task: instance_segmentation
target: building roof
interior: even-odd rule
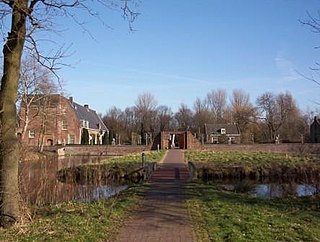
[[[220,135],[221,133],[221,129],[225,129],[227,135],[229,134],[236,135],[240,135],[240,131],[238,125],[236,124],[205,124],[205,133],[207,134],[211,134]]]
[[[106,126],[101,119],[98,114],[94,110],[90,109],[88,105],[85,105],[83,106],[77,103],[73,102],[73,98],[69,98],[69,102],[72,106],[79,120],[79,121],[84,120],[89,122],[89,129],[99,129],[105,131],[107,131],[108,130]]]

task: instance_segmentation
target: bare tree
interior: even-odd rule
[[[206,99],[206,103],[207,101],[210,110],[213,114],[215,124],[216,123],[222,123],[226,121],[224,117],[224,114],[226,110],[227,106],[227,95],[226,90],[222,89],[216,89],[218,90],[213,90],[207,94]]]
[[[151,133],[154,137],[155,133],[155,130],[157,102],[153,95],[147,92],[146,92],[139,95],[135,103],[135,107],[137,115],[136,116],[139,121],[138,121],[140,128],[140,133],[142,140],[143,145],[148,143],[147,139],[148,133]]]
[[[313,33],[320,34],[320,13],[318,10],[317,12],[317,17],[315,17],[307,11],[307,18],[304,20],[300,20],[300,23],[310,28],[310,29]],[[319,62],[315,62],[315,66],[314,67],[310,67],[311,73],[312,74],[308,75],[300,74],[305,78],[313,82],[318,85],[320,85],[319,70],[320,72],[320,64]],[[319,49],[319,46],[316,46],[315,49]],[[315,103],[320,104],[318,101],[315,101]]]
[[[120,108],[115,107],[111,107],[103,118],[104,123],[107,125],[110,133],[109,134],[109,141],[111,144],[112,140],[112,139],[116,139],[116,143],[121,143],[121,140],[120,142],[119,137],[125,138],[125,131],[123,121],[123,113]]]
[[[193,115],[192,111],[187,105],[182,103],[180,106],[179,110],[176,112],[175,117],[176,120],[178,125],[178,129],[183,131],[187,131],[192,130],[193,126]]]
[[[69,17],[78,23],[83,26],[77,17],[77,11],[84,11],[92,16],[97,16],[96,12],[89,8],[90,1],[83,0],[74,0],[70,1],[58,0],[0,0],[0,17],[2,33],[8,32],[3,48],[3,73],[1,81],[0,100],[0,124],[1,130],[0,153],[0,206],[1,226],[10,226],[15,222],[20,220],[22,216],[19,203],[20,199],[18,183],[18,169],[19,153],[18,140],[16,134],[16,104],[19,79],[20,79],[21,59],[24,47],[31,50],[35,57],[42,65],[46,66],[52,70],[55,70],[57,64],[64,53],[60,49],[54,54],[50,56],[43,54],[36,37],[37,30],[53,29],[55,17],[61,18],[62,16]],[[104,7],[119,7],[123,10],[123,14],[131,23],[137,15],[129,9],[129,0],[117,1],[100,0],[96,2]]]
[[[268,134],[270,141],[274,141],[277,135],[280,135],[282,139],[289,140],[299,140],[301,135],[305,135],[305,130],[303,118],[301,114],[299,109],[298,109],[292,96],[289,92],[283,93],[276,95],[270,92],[266,92],[257,98],[256,102],[261,114],[260,118],[264,120],[268,128]]]
[[[19,117],[19,125],[20,129],[19,131],[21,135],[21,140],[24,140],[26,132],[28,128],[30,122],[40,114],[40,110],[46,110],[37,105],[37,111],[30,113],[32,107],[34,108],[39,102],[42,98],[47,98],[51,95],[57,93],[58,87],[51,77],[52,73],[47,69],[41,65],[33,58],[25,58],[22,62],[21,73],[20,80],[18,88],[18,105],[20,106]]]
[[[241,132],[242,136],[242,140],[246,142],[247,141],[251,139],[250,137],[252,132],[253,131],[249,129],[250,124],[254,122],[255,120],[255,115],[256,109],[255,109],[250,101],[250,97],[248,93],[244,92],[243,90],[235,89],[232,94],[232,98],[230,99],[233,122],[237,123]]]
[[[281,123],[279,117],[279,112],[277,108],[276,102],[276,98],[274,94],[270,92],[266,92],[258,97],[256,101],[256,102],[261,114],[261,118],[264,119],[266,124],[268,128],[269,140],[274,140],[277,133],[281,125]]]
[[[127,107],[123,112],[124,126],[125,131],[126,129],[128,140],[132,143],[138,143],[140,142],[133,141],[132,138],[132,134],[135,133],[133,132],[138,133],[138,121],[136,116],[135,107]]]
[[[155,110],[157,106],[157,102],[155,98],[151,93],[146,92],[139,95],[138,96],[137,101],[136,99],[135,105],[138,111],[141,112],[141,113]]]
[[[282,141],[292,142],[293,141],[300,141],[302,136],[305,135],[305,128],[303,118],[301,113],[292,95],[288,92],[284,93],[280,93],[277,97],[277,102],[280,113],[280,119],[282,120],[282,124],[279,131]]]
[[[194,103],[193,108],[194,112],[193,119],[194,124],[198,137],[199,138],[200,138],[202,133],[204,133],[204,125],[207,123],[211,123],[210,121],[212,120],[211,116],[212,116],[210,112],[209,111],[208,106],[205,100],[203,101],[202,102],[200,98],[197,98]]]
[[[251,119],[254,115],[254,108],[250,101],[250,97],[249,94],[239,89],[235,89],[234,91],[233,89],[232,97],[230,101],[233,112],[233,117],[234,121],[238,123],[240,127],[240,129],[244,130],[245,126],[249,123]]]
[[[163,105],[159,105],[157,109],[157,122],[159,126],[158,128],[160,132],[163,131],[169,130],[170,129],[172,125],[171,125],[173,117],[173,114],[171,110],[168,106]]]

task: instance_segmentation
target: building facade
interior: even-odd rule
[[[189,131],[162,131],[157,135],[153,141],[152,148],[151,147],[152,150],[161,149],[199,149],[201,148],[201,144],[197,138]]]
[[[241,141],[240,130],[237,124],[205,124],[204,127],[205,134],[204,135],[204,141],[205,143],[218,144],[240,144]]]
[[[102,121],[98,114],[87,105],[83,106],[74,102],[72,96],[68,99],[60,95],[51,95],[47,96],[29,97],[29,100],[35,100],[22,104],[19,113],[18,133],[21,137],[21,141],[26,144],[34,146],[44,145],[42,146],[74,144],[81,144],[86,139],[88,144],[102,144],[102,139],[105,134],[108,133],[108,129]],[[89,136],[84,140],[84,135]]]

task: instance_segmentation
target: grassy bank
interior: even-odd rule
[[[193,161],[200,165],[211,165],[223,167],[224,166],[232,166],[243,165],[252,166],[271,167],[275,165],[277,166],[296,165],[311,165],[315,166],[320,167],[320,156],[311,155],[299,156],[291,154],[270,153],[264,152],[252,152],[230,151],[185,151],[185,158],[189,161]]]
[[[69,183],[82,184],[86,185],[91,184],[99,184],[104,183],[108,184],[113,183],[123,183],[128,184],[128,182],[138,183],[138,182],[142,181],[144,177],[148,177],[151,173],[153,168],[152,164],[158,162],[162,159],[165,154],[165,151],[150,151],[144,153],[144,157],[139,153],[117,157],[111,158],[94,163],[88,163],[80,165],[75,167],[71,167],[63,169],[58,172],[59,181]],[[141,167],[149,167],[145,169]]]
[[[185,156],[186,160],[190,161],[194,164],[198,174],[197,174],[200,179],[205,177],[210,179],[219,178],[227,178],[238,177],[242,178],[249,177],[255,179],[270,177],[276,177],[282,179],[291,178],[297,176],[301,178],[320,178],[320,157],[313,155],[297,156],[290,154],[269,153],[263,152],[252,152],[230,151],[219,152],[215,151],[186,151]]]
[[[26,221],[25,224],[20,224],[8,229],[0,229],[0,241],[114,241],[116,234],[130,214],[140,203],[143,194],[148,185],[142,184],[130,187],[130,188],[111,198],[103,200],[91,202],[75,202],[71,201],[54,205],[43,205],[35,207],[31,206],[31,221]],[[138,154],[128,155],[100,161],[100,165],[108,167],[118,167],[131,170],[141,166],[141,153]],[[160,152],[145,152],[146,163],[150,163],[160,161],[165,153],[165,151]],[[91,163],[84,166],[97,166]]]
[[[100,162],[98,163],[107,164],[118,164],[118,165],[122,164],[126,165],[135,164],[141,164],[142,158],[142,153],[133,153],[135,154],[131,154],[123,156],[119,156],[107,159]],[[143,152],[145,156],[145,161],[148,162],[156,162],[160,161],[166,152],[165,150],[162,150],[158,151],[147,151]]]
[[[252,197],[242,194],[231,193],[223,191],[219,191],[214,185],[207,185],[196,183],[190,183],[186,191],[187,199],[187,206],[192,218],[196,234],[199,242],[210,241],[320,241],[320,198],[297,198],[273,199],[261,199]]]
[[[186,190],[187,200],[187,205],[193,221],[198,240],[200,241],[320,241],[320,196],[299,198],[291,196],[285,198],[267,199],[251,197],[250,195],[225,191],[220,189],[218,185],[193,182],[189,184]],[[307,176],[310,174],[319,174],[320,168],[319,156],[296,156],[285,154],[279,154],[260,152],[251,152],[229,151],[222,152],[208,151],[187,151],[184,156],[188,161],[192,161],[196,168],[201,179],[205,171],[212,181],[216,178],[238,177],[240,173],[244,176],[252,176],[256,178],[263,176],[275,176],[280,179],[284,177],[293,176],[300,174]]]
[[[22,225],[18,225],[8,230],[0,229],[0,241],[88,241],[114,241],[116,235],[118,231],[122,226],[130,211],[131,211],[140,204],[142,194],[146,188],[145,186],[132,187],[116,196],[110,199],[87,203],[74,202],[70,202],[54,205],[49,205],[36,208],[32,221]]]

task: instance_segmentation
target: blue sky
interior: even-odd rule
[[[197,97],[203,99],[210,90],[220,88],[226,89],[229,96],[236,89],[242,89],[249,93],[253,104],[257,96],[269,90],[276,94],[287,91],[291,92],[301,109],[320,107],[313,102],[320,101],[319,95],[320,87],[298,74],[310,75],[309,69],[317,61],[320,51],[314,48],[320,45],[320,34],[312,33],[309,28],[299,23],[299,19],[307,19],[307,11],[315,15],[320,8],[320,0],[185,0],[141,0],[138,10],[141,14],[133,25],[135,31],[129,32],[128,23],[121,18],[121,13],[103,10],[101,16],[110,27],[103,26],[99,21],[91,18],[85,19],[86,25],[94,39],[73,24],[63,23],[65,31],[60,36],[60,42],[72,43],[71,50],[73,54],[66,61],[72,64],[72,68],[65,67],[59,72],[65,83],[66,94],[72,95],[77,103],[83,104],[87,103],[99,112],[105,114],[110,107],[115,106],[123,109],[133,105],[139,94],[146,92],[153,94],[159,105],[166,105],[177,111],[181,103],[187,104],[190,108]]]

